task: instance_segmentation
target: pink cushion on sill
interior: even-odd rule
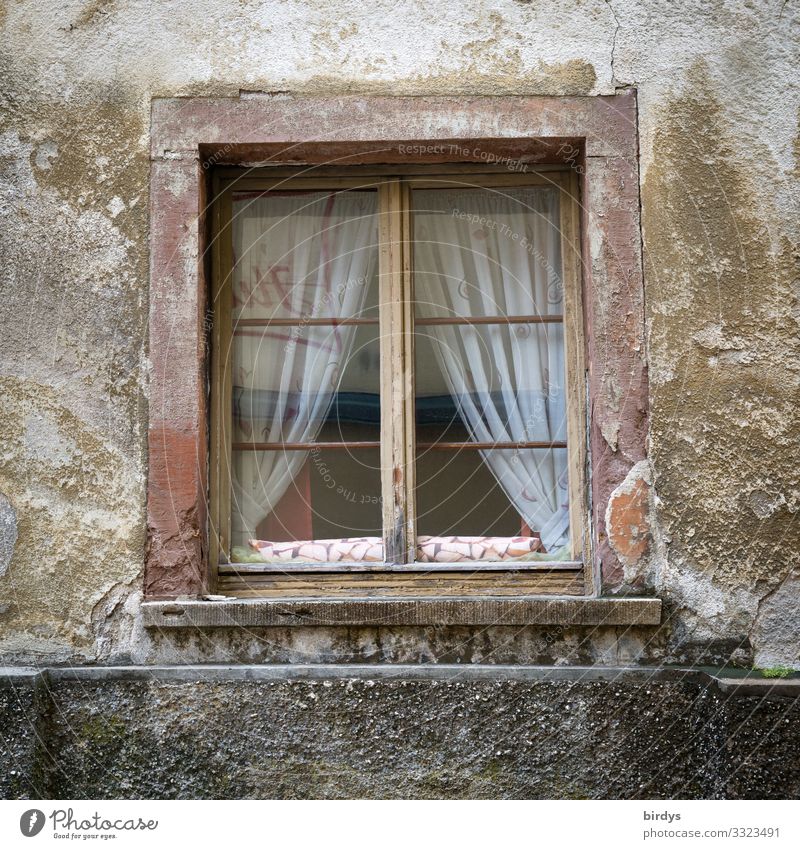
[[[541,550],[541,541],[537,536],[519,537],[450,536],[446,537],[420,536],[417,540],[417,562],[498,561],[521,557]]]
[[[348,562],[383,562],[383,544],[380,536],[321,540],[275,542],[256,540],[249,540],[249,545],[261,554],[266,562],[317,562],[321,563]]]
[[[537,536],[517,537],[448,536],[444,537],[420,536],[417,541],[417,562],[498,561],[521,557],[542,550],[541,541]],[[312,562],[316,563],[361,562],[379,563],[383,561],[383,546],[381,537],[362,537],[358,538],[275,542],[250,539],[249,545],[262,556],[265,562]]]

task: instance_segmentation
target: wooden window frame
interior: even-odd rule
[[[581,282],[586,350],[586,401],[590,547],[586,553],[586,595],[640,594],[636,574],[609,538],[608,524],[615,498],[635,465],[646,458],[649,414],[641,234],[636,90],[630,89],[607,96],[391,97],[379,95],[317,96],[250,94],[227,98],[157,98],[152,101],[151,120],[149,355],[147,467],[147,532],[143,589],[147,600],[201,599],[215,588],[216,575],[209,556],[209,377],[211,261],[210,216],[211,174],[217,166],[316,166],[332,163],[384,167],[413,163],[422,167],[456,169],[494,161],[514,171],[551,166],[568,167],[580,186]],[[472,620],[466,609],[447,600],[429,607],[431,623]],[[355,621],[337,600],[330,609],[334,621]],[[411,602],[399,600],[405,620]]]
[[[348,585],[347,573],[416,573],[436,576],[438,586],[448,573],[495,573],[493,591],[502,591],[507,572],[536,572],[538,592],[549,591],[541,576],[553,572],[552,592],[577,591],[582,582],[563,583],[581,574],[583,588],[588,582],[590,536],[588,527],[585,386],[585,351],[580,276],[579,186],[574,170],[553,168],[510,174],[506,168],[473,166],[369,166],[350,168],[257,169],[215,168],[212,180],[212,289],[213,320],[211,362],[210,483],[210,559],[217,590],[221,582],[231,594],[266,595],[270,586],[255,587],[255,576],[272,574],[335,573]],[[558,190],[564,313],[558,316],[511,316],[495,323],[561,323],[564,330],[567,414],[567,442],[568,459],[571,561],[426,563],[416,561],[415,435],[414,392],[414,326],[437,323],[414,316],[412,189],[468,190],[473,188],[502,189],[527,187],[552,188]],[[231,563],[223,553],[231,544],[231,499],[232,415],[232,199],[236,192],[266,191],[277,188],[284,191],[376,190],[379,215],[378,273],[380,310],[378,319],[311,319],[243,320],[247,325],[353,324],[378,323],[380,330],[380,379],[381,415],[379,443],[368,445],[380,449],[384,563],[313,563],[247,564]],[[554,447],[546,445],[496,443],[485,448]],[[458,448],[475,449],[482,445],[466,442]],[[303,444],[291,447],[304,451],[313,446]],[[478,592],[486,592],[486,582],[480,582]]]
[[[210,501],[211,560],[215,568],[228,562],[221,554],[230,544],[232,422],[231,333],[232,291],[232,199],[235,192],[266,191],[279,187],[283,191],[365,190],[378,192],[379,242],[378,253],[381,411],[380,442],[372,445],[381,451],[384,564],[353,563],[252,565],[249,571],[374,572],[411,571],[548,571],[554,569],[582,569],[589,543],[586,525],[585,378],[584,347],[580,277],[580,240],[577,226],[578,186],[574,174],[566,170],[533,171],[511,176],[506,170],[473,168],[415,168],[373,169],[362,165],[356,171],[336,169],[269,171],[263,175],[254,170],[220,169],[213,177],[212,221],[213,267],[212,287],[213,321],[211,402],[211,468]],[[567,410],[567,440],[569,481],[571,562],[540,562],[527,564],[489,561],[432,564],[416,562],[415,456],[414,387],[414,333],[416,325],[433,324],[436,320],[415,318],[413,306],[413,241],[410,197],[412,188],[457,190],[519,188],[555,188],[559,193],[562,279],[565,312],[557,318],[564,328]],[[258,325],[300,325],[314,319],[257,320]],[[376,323],[373,319],[334,320],[318,319],[317,324]],[[535,316],[507,316],[505,323],[538,322]],[[491,448],[532,447],[497,442]],[[480,448],[477,443],[464,443],[460,449]],[[302,451],[312,446],[290,446]],[[239,572],[241,564],[229,564]],[[556,316],[543,318],[555,322]]]

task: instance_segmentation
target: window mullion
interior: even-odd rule
[[[411,186],[404,179],[401,183],[401,205],[402,253],[403,361],[402,365],[403,383],[403,393],[402,402],[404,417],[403,455],[406,539],[405,562],[410,563],[416,560],[416,520],[415,477],[416,463],[415,440],[416,429],[415,398],[414,306],[413,271],[413,229],[411,202]]]
[[[409,510],[407,492],[408,464],[406,446],[406,432],[407,428],[404,398],[406,387],[405,337],[407,333],[405,282],[407,274],[407,248],[405,244],[403,201],[404,187],[397,179],[382,183],[379,190],[380,230],[379,275],[380,297],[381,425],[382,504],[384,556],[386,564],[408,563],[408,552],[413,540],[408,531]]]

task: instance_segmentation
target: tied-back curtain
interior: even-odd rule
[[[237,197],[233,206],[234,273],[233,278],[234,328],[234,442],[299,443],[314,442],[327,416],[343,370],[351,352],[355,326],[310,325],[307,319],[359,317],[370,283],[377,270],[377,200],[375,192],[322,193],[318,192]],[[245,451],[235,452],[233,460],[233,539],[239,543],[254,535],[259,524],[271,513],[307,460],[308,451]],[[299,321],[294,326],[253,327],[239,324],[239,318],[291,318]]]
[[[472,319],[488,316],[563,314],[558,198],[556,190],[533,188],[509,190],[424,190],[414,192],[415,247],[415,292],[418,316]],[[429,334],[444,378],[474,442],[503,442],[566,441],[566,406],[563,326],[559,323],[500,324],[420,325],[416,332]],[[514,507],[532,530],[538,531],[548,552],[560,547],[568,541],[569,525],[566,449],[490,449],[480,453]]]

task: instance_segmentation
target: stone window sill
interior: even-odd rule
[[[250,599],[149,601],[142,605],[145,627],[163,629],[188,628],[323,626],[431,626],[546,625],[580,626],[659,625],[661,620],[661,600],[656,598],[629,598],[521,597],[438,597],[423,598]]]

